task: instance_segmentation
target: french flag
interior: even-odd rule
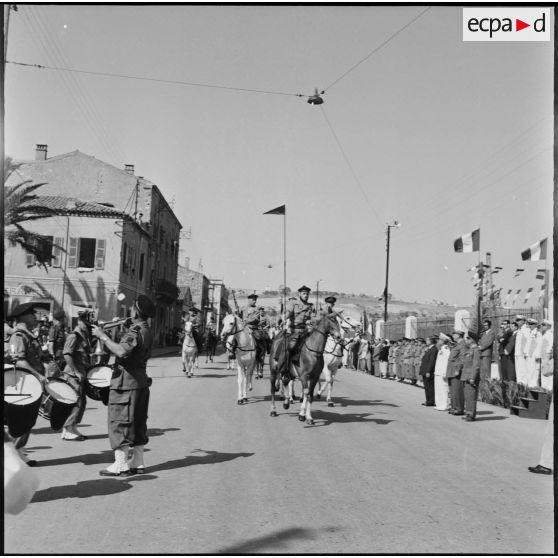
[[[480,249],[480,228],[460,237],[454,241],[454,250],[459,253],[478,252]]]
[[[528,260],[533,261],[545,260],[547,256],[547,238],[546,238],[529,247],[529,248],[521,253],[522,260],[524,261]]]

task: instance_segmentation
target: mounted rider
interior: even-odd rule
[[[265,350],[266,342],[264,337],[265,333],[262,328],[266,322],[265,317],[265,313],[262,313],[262,308],[256,307],[256,303],[259,296],[253,293],[248,296],[248,303],[240,312],[240,317],[243,319],[246,326],[251,332],[257,344]]]
[[[192,323],[192,328],[191,332],[197,347],[198,353],[200,353],[202,349],[203,342],[202,335],[200,331],[201,325],[201,321],[198,310],[194,306],[188,310],[188,314],[184,321]]]
[[[288,333],[288,349],[290,360],[293,364],[298,364],[302,342],[307,333],[311,330],[315,320],[315,314],[314,305],[308,300],[311,289],[304,285],[298,289],[299,298],[288,302],[286,310],[286,329]]]

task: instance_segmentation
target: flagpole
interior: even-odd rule
[[[284,247],[283,270],[283,287],[284,285],[283,294],[283,324],[286,324],[286,290],[287,286],[286,281],[286,209],[283,215],[284,219]]]

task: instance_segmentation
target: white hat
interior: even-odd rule
[[[525,321],[526,320],[525,316],[521,315],[516,315],[515,319],[517,320],[521,320]]]
[[[551,321],[547,319],[543,319],[545,320],[542,320],[541,325],[547,325],[552,327],[552,321]]]

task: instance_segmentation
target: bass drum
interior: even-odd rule
[[[42,383],[38,374],[30,372],[29,370],[12,365],[4,364],[4,423],[7,425],[10,436],[14,437],[18,437],[30,431],[35,424],[38,417],[43,391]]]
[[[71,377],[58,377],[47,381],[40,408],[39,413],[42,417],[49,421],[52,429],[56,431],[60,430],[70,415],[75,405],[79,399],[79,391],[80,389],[78,380]]]
[[[87,396],[96,401],[102,401],[104,405],[108,405],[110,383],[113,371],[111,366],[101,365],[99,366],[95,366],[90,369],[87,374],[87,380],[85,384],[85,392]]]

